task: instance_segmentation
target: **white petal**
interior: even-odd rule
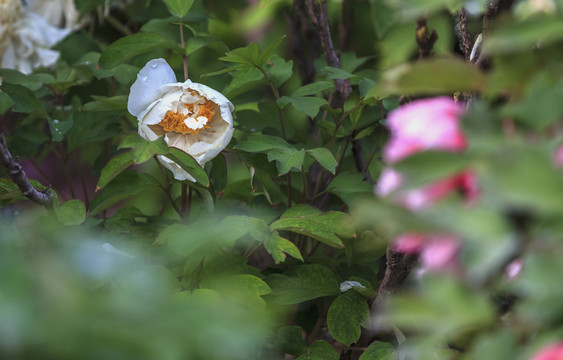
[[[127,106],[128,110],[133,116],[137,116],[147,108],[152,103],[158,99],[163,95],[163,91],[161,89],[161,85],[176,83],[176,77],[172,69],[165,60],[160,58],[149,61],[140,71],[136,80],[131,87]]]
[[[177,164],[171,160],[163,156],[158,155],[158,158],[163,166],[171,171],[175,179],[178,180],[182,181],[186,180],[194,182],[196,182],[195,178],[192,177],[189,173],[184,170]]]

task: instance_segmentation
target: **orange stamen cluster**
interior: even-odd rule
[[[188,114],[183,114],[179,112],[168,110],[159,124],[163,129],[164,131],[171,132],[175,132],[185,134],[196,134],[202,129],[192,129],[187,126],[184,121],[190,113],[193,113],[194,105],[195,104],[187,103],[185,105],[188,111]],[[211,100],[206,100],[204,104],[200,106],[199,110],[197,115],[193,116],[196,120],[200,116],[204,116],[207,120],[208,123],[214,115],[214,108],[215,104]],[[206,124],[203,128],[209,127]]]

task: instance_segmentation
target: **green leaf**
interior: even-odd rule
[[[194,2],[194,0],[163,0],[163,1],[167,6],[171,14],[181,19],[182,18],[188,13]]]
[[[41,104],[33,92],[27,88],[23,86],[9,83],[2,83],[1,90],[7,94],[13,100],[14,104],[11,110],[15,112],[21,112],[30,113],[36,111],[45,117],[45,111]]]
[[[51,134],[53,141],[58,142],[62,141],[64,138],[66,133],[72,128],[73,124],[72,117],[64,121],[56,119],[52,119],[48,116],[48,121]]]
[[[32,91],[36,91],[40,89],[45,83],[50,83],[56,81],[53,75],[46,73],[36,73],[25,75],[15,70],[5,68],[0,70],[0,75],[3,79],[4,84],[10,83],[11,84],[16,84],[27,88]]]
[[[563,23],[559,17],[554,15],[535,15],[521,21],[506,22],[501,26],[496,27],[492,34],[487,34],[483,47],[483,51],[488,54],[514,53],[522,51],[529,51],[540,42],[542,47],[563,39]]]
[[[320,107],[328,103],[326,99],[314,97],[306,97],[302,96],[298,97],[291,97],[283,96],[277,100],[277,103],[280,108],[283,108],[289,104],[292,104],[295,109],[299,111],[304,113],[310,117],[315,117],[318,113]]]
[[[327,188],[327,191],[337,196],[347,203],[349,203],[357,198],[368,194],[373,195],[373,189],[371,184],[363,180],[365,176],[365,174],[341,172],[333,179]]]
[[[302,335],[303,330],[298,326],[283,326],[278,329],[277,335],[274,346],[276,350],[284,354],[290,354],[296,356],[304,352],[307,348],[307,343],[303,340]]]
[[[132,170],[121,173],[102,189],[98,195],[93,199],[90,205],[89,212],[92,217],[114,204],[122,200],[140,193],[147,187],[153,185],[157,185],[158,183],[153,177],[147,174],[139,174],[135,171]]]
[[[391,95],[408,94],[421,94],[428,95],[448,93],[452,93],[458,91],[481,91],[485,89],[488,81],[486,75],[477,68],[461,59],[453,58],[436,58],[431,60],[419,61],[413,65],[409,64],[403,64],[388,70],[383,75],[383,81],[377,84],[366,94],[365,98],[373,97],[379,99],[387,97]]]
[[[102,170],[101,174],[96,187],[96,192],[103,188],[112,180],[118,175],[129,167],[134,164],[133,155],[131,152],[127,151],[127,152],[122,153],[115,156],[109,160]]]
[[[370,317],[370,312],[367,299],[355,291],[346,291],[334,300],[329,309],[327,316],[327,322],[328,328],[332,336],[337,340],[348,346],[355,342],[360,338],[362,325],[366,324]]]
[[[260,70],[254,67],[244,67],[236,72],[232,80],[223,92],[228,98],[233,98],[239,95],[255,88],[265,83],[265,79],[264,76]]]
[[[73,125],[67,134],[67,138],[69,146],[69,151],[71,151],[78,147],[90,142],[105,140],[115,135],[121,134],[122,130],[118,121],[115,121],[119,115],[113,112],[78,112],[73,115]]]
[[[333,83],[328,81],[318,81],[313,83],[304,86],[295,91],[291,96],[294,97],[301,97],[310,95],[314,95],[320,92],[333,88]]]
[[[312,345],[308,348],[306,352],[297,358],[297,360],[338,360],[338,354],[336,350],[327,342],[323,340],[318,340]]]
[[[181,168],[187,172],[200,184],[205,187],[209,187],[210,181],[205,171],[194,158],[190,155],[179,149],[172,147],[168,148],[168,152],[165,156],[171,160],[177,163]]]
[[[349,79],[354,77],[358,77],[358,76],[346,71],[339,68],[329,66],[325,66],[320,69],[321,73],[327,76],[328,79]]]
[[[385,254],[389,241],[378,233],[372,230],[364,230],[358,234],[357,238],[343,240],[344,246],[345,244],[346,256],[351,263],[366,263],[380,258]]]
[[[117,40],[106,48],[99,59],[99,63],[102,68],[111,68],[116,66],[137,55],[159,48],[164,48],[178,51],[179,45],[172,40],[156,33],[137,33]]]
[[[140,137],[138,134],[134,133],[126,136],[122,141],[118,147],[118,149],[127,148],[131,148],[133,156],[134,161],[137,165],[145,162],[151,159],[155,154],[162,155],[168,154],[170,150],[163,137],[157,139],[153,141],[149,141]]]
[[[86,212],[84,204],[80,200],[76,199],[73,199],[60,204],[56,200],[54,203],[53,209],[58,220],[64,225],[70,226],[75,225],[79,225],[84,222],[86,216]]]
[[[195,52],[209,44],[217,42],[219,42],[219,40],[213,37],[207,36],[193,36],[195,37],[191,37],[186,41],[185,48],[185,55],[189,55]]]
[[[290,150],[295,148],[284,140],[279,137],[272,136],[268,135],[258,134],[252,134],[248,136],[247,140],[239,142],[235,147],[235,149],[247,152],[255,153],[258,152],[266,152],[273,149],[288,149]]]
[[[471,158],[464,154],[448,152],[430,151],[423,151],[408,157],[393,166],[395,169],[402,174],[404,181],[402,185],[407,188],[413,188],[422,186],[457,174],[466,169],[471,162]]]
[[[258,63],[258,65],[262,65],[268,60],[275,49],[286,37],[284,34],[283,36],[272,42],[260,56]]]
[[[266,304],[262,297],[264,295],[271,293],[270,287],[262,280],[255,276],[246,274],[238,274],[234,275],[230,275],[210,277],[204,278],[200,285],[203,288],[209,288],[215,290],[231,301],[234,301],[245,305],[252,309],[260,308],[264,308]]]
[[[97,96],[93,95],[94,101],[84,104],[83,109],[85,111],[125,111],[127,108],[128,95],[121,95],[110,97]]]
[[[369,346],[359,358],[359,360],[397,360],[397,354],[394,347],[391,344],[379,341],[373,341]]]
[[[265,70],[269,76],[272,80],[274,87],[278,88],[290,78],[293,74],[293,60],[286,61],[282,58],[274,55],[268,63],[264,65]]]
[[[263,65],[260,62],[258,45],[255,43],[249,43],[246,47],[234,49],[226,53],[224,57],[219,58],[219,60],[236,63],[254,66],[259,66]]]
[[[316,264],[308,264],[295,267],[296,276],[289,276],[278,274],[274,274],[269,277],[268,281],[275,297],[277,303],[288,305],[297,304],[309,300],[325,296],[331,296],[339,294],[339,281],[331,270],[323,266]]]
[[[267,236],[264,240],[264,246],[268,253],[273,257],[276,264],[284,262],[286,257],[286,253],[295,258],[299,260],[304,261],[298,248],[293,243],[286,239],[279,236],[277,232],[274,232],[271,236]]]
[[[221,153],[212,160],[211,164],[211,168],[209,172],[209,177],[213,185],[213,188],[215,192],[219,193],[223,191],[227,185],[228,176],[227,175],[227,164],[225,156]]]
[[[163,230],[158,236],[155,241],[155,244],[168,244],[169,248],[176,254],[182,256],[188,256],[198,249],[200,247],[207,243],[208,238],[207,235],[211,235],[209,229],[205,226],[201,226],[196,229],[193,225],[173,224]]]
[[[284,175],[293,169],[297,170],[301,170],[305,155],[305,150],[273,149],[268,152],[267,155],[268,161],[276,160],[276,164],[278,171],[278,176]]]
[[[320,165],[331,173],[335,174],[336,167],[338,163],[332,154],[328,149],[324,148],[316,148],[307,150],[307,154],[311,155]]]

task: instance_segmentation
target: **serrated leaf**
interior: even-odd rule
[[[326,99],[315,97],[307,97],[303,96],[295,97],[290,97],[284,96],[277,100],[278,105],[282,108],[288,104],[292,104],[295,109],[299,111],[304,113],[310,117],[314,117],[318,114],[320,107],[328,103]]]
[[[185,50],[185,55],[189,55],[195,52],[209,44],[217,42],[219,42],[219,40],[213,37],[205,36],[193,36],[195,37],[191,37],[186,41]]]
[[[224,57],[219,58],[219,60],[237,63],[254,66],[261,66],[259,56],[259,51],[257,43],[250,43],[245,47],[234,49],[226,53]]]
[[[179,18],[182,18],[188,13],[194,2],[194,0],[163,0],[163,1],[167,6],[171,14]]]
[[[370,312],[367,299],[356,291],[346,291],[335,299],[331,305],[327,315],[327,322],[328,328],[332,336],[337,340],[348,346],[355,342],[360,338],[361,332],[361,328],[370,317]]]
[[[112,180],[118,175],[129,167],[134,164],[133,156],[131,152],[127,151],[127,152],[122,153],[115,156],[109,160],[102,170],[101,174],[96,187],[96,191],[97,191],[103,188]]]
[[[223,92],[228,98],[233,98],[237,96],[261,85],[265,83],[265,78],[261,71],[257,68],[248,66],[242,68],[236,72],[232,80]]]
[[[190,174],[197,182],[205,187],[208,187],[210,183],[209,179],[205,171],[193,157],[181,150],[176,148],[170,147],[166,157],[175,162],[184,170]]]
[[[341,69],[329,66],[325,66],[320,69],[321,73],[326,75],[328,79],[349,79],[357,76],[351,73]]]
[[[276,160],[276,164],[279,176],[287,174],[292,169],[301,170],[302,165],[304,160],[305,152],[304,148],[300,150],[280,149],[272,149],[267,154],[268,161]]]
[[[79,225],[84,222],[86,216],[86,212],[84,204],[80,200],[76,199],[73,199],[60,204],[56,200],[54,203],[53,209],[58,220],[64,225],[71,226],[75,225]]]
[[[258,63],[259,66],[263,65],[270,57],[270,56],[278,45],[287,37],[283,35],[268,46],[260,56]]]
[[[277,232],[275,232],[264,239],[264,246],[268,252],[273,257],[276,264],[280,263],[284,261],[286,257],[286,253],[295,258],[299,260],[304,261],[298,248],[293,243],[286,239],[279,236]]]
[[[269,76],[272,80],[274,87],[278,88],[284,83],[292,76],[293,72],[293,60],[285,61],[284,59],[274,55],[269,62],[264,65],[265,70]]]
[[[337,295],[339,292],[339,281],[331,270],[323,266],[316,264],[309,264],[295,267],[296,275],[291,277],[279,274],[271,275],[268,279],[268,283],[272,289],[277,303],[288,305],[297,304],[309,300],[325,296]]]
[[[159,48],[164,48],[179,51],[177,50],[182,50],[176,42],[159,34],[146,32],[147,33],[138,33],[121,38],[108,46],[104,51],[99,59],[99,63],[102,68],[112,68],[124,62],[134,56]]]
[[[335,174],[336,167],[338,163],[332,154],[328,149],[324,148],[316,148],[307,150],[307,153],[313,157],[319,164],[331,173]]]

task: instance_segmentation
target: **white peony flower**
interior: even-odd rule
[[[204,85],[187,80],[183,83],[178,83],[172,69],[164,59],[153,59],[147,63],[139,73],[135,82],[131,87],[128,102],[128,111],[139,120],[138,129],[140,136],[151,141],[163,136],[169,146],[178,148],[191,155],[202,166],[220,153],[230,142],[234,130],[232,114],[234,107],[230,101],[220,93]],[[175,179],[195,181],[193,177],[173,161],[163,156],[158,156],[161,163],[173,173]]]
[[[53,65],[58,59],[59,55],[58,51],[48,49],[68,35],[70,29],[60,29],[50,24],[41,16],[32,12],[27,8],[22,6],[19,0],[0,0],[0,68],[8,68],[15,69],[25,74],[31,73],[33,69],[43,66],[47,67]]]
[[[76,29],[81,26],[78,22],[79,13],[76,8],[73,0],[27,0],[27,5],[30,11],[40,15],[47,20],[50,24],[60,28],[71,29]]]

